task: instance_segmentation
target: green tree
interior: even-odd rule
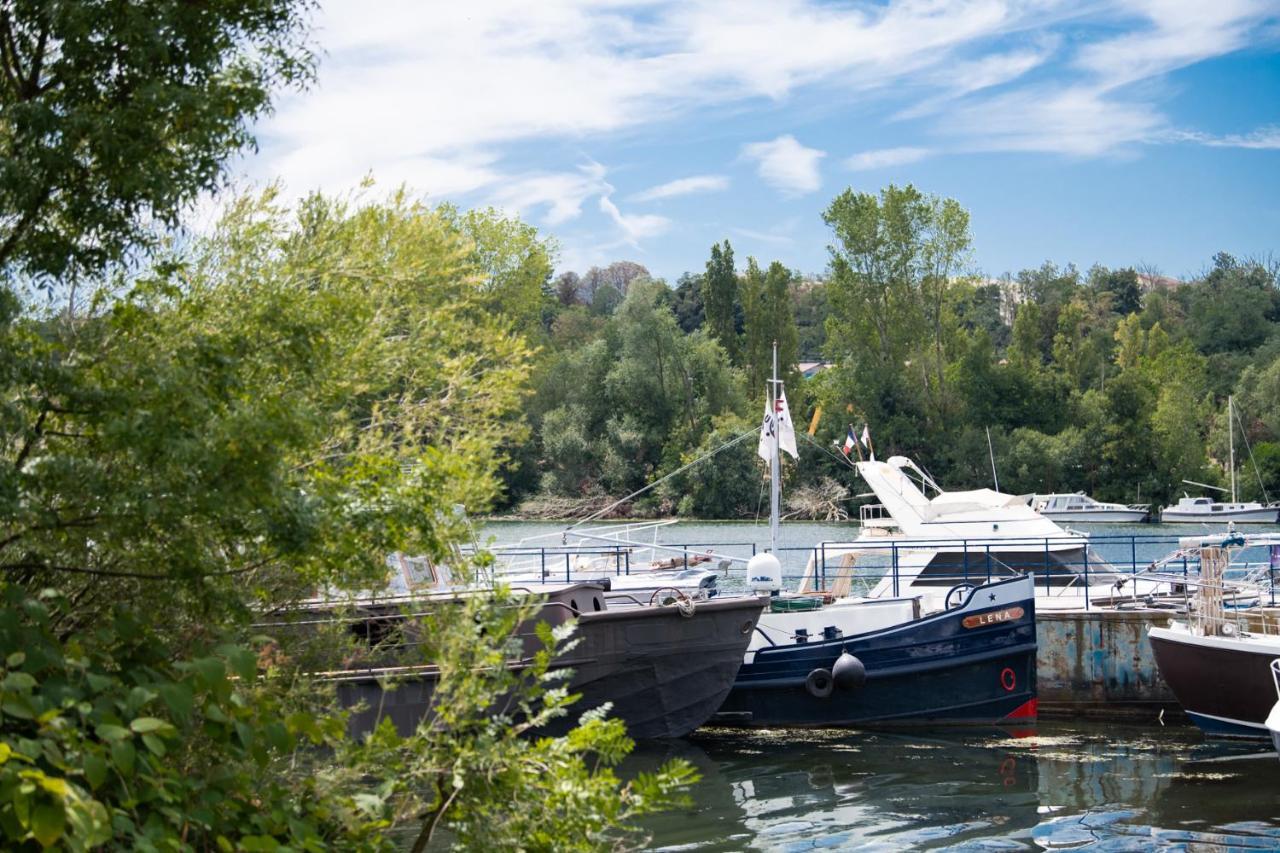
[[[719,343],[728,355],[731,363],[737,364],[739,359],[735,313],[735,305],[738,299],[738,280],[734,264],[733,249],[726,239],[722,245],[713,244],[703,280],[702,293],[706,326],[711,337]]]
[[[831,310],[827,323],[828,354],[846,365],[850,382],[841,392],[881,427],[882,437],[898,440],[905,449],[931,431],[946,429],[954,399],[946,384],[946,367],[958,342],[954,312],[950,310],[947,296],[952,276],[969,245],[968,216],[955,202],[927,196],[913,187],[888,186],[877,195],[846,190],[836,197],[824,213],[824,220],[832,229],[835,240],[830,247],[831,277],[828,286]]]
[[[483,275],[481,290],[484,301],[494,310],[502,312],[513,319],[517,328],[526,335],[537,334],[543,330],[544,315],[557,300],[557,294],[551,283],[555,250],[554,241],[540,236],[533,226],[505,216],[493,208],[461,211],[450,205],[442,205],[440,211],[454,227],[468,238],[473,247],[470,264]]]
[[[272,89],[308,83],[314,59],[307,44],[306,3],[295,0],[238,0],[210,5],[166,0],[100,0],[89,3],[6,2],[0,13],[0,38],[6,46],[0,65],[0,159],[7,167],[0,171],[0,267],[39,277],[92,271],[153,240],[152,222],[172,226],[184,208],[201,194],[219,188],[226,159],[253,142],[250,126],[270,108]]]

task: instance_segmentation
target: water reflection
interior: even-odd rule
[[[1280,849],[1280,762],[1272,755],[1256,756],[1260,746],[1203,744],[1193,729],[1042,725],[1028,737],[1008,733],[962,731],[931,737],[903,733],[703,731],[694,740],[638,752],[630,769],[644,769],[677,754],[692,762],[704,774],[692,810],[660,816],[648,822],[653,848],[668,850],[899,850],[907,848],[966,850],[1105,849]]]

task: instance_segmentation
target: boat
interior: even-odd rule
[[[854,462],[857,471],[879,502],[860,507],[860,532],[854,540],[826,542],[815,548],[805,572],[805,585],[822,585],[834,560],[838,576],[858,575],[870,598],[920,595],[927,613],[948,610],[947,596],[956,585],[980,583],[1035,572],[1037,609],[1077,609],[1101,602],[1169,593],[1169,583],[1122,574],[1089,548],[1089,535],[1064,528],[1031,508],[1026,497],[986,489],[947,491],[909,457],[896,455],[883,462],[871,459]]]
[[[568,688],[581,696],[569,713],[538,733],[553,735],[566,733],[582,712],[609,704],[611,716],[623,720],[632,739],[681,738],[706,722],[717,711],[730,690],[765,602],[751,595],[698,601],[676,594],[664,604],[635,599],[626,607],[613,607],[599,582],[537,586],[540,603],[537,616],[516,629],[517,651],[505,664],[512,670],[526,669],[542,646],[535,627],[540,621],[555,626],[574,621],[576,643],[553,659],[550,670],[570,670]],[[453,586],[443,578],[429,593],[408,573],[384,592],[347,601],[316,597],[283,621],[260,626],[271,631],[290,630],[317,619],[344,624],[355,637],[371,642],[369,656],[317,674],[320,679],[336,686],[338,700],[351,711],[347,726],[353,737],[368,734],[385,718],[406,736],[433,714],[432,698],[441,673],[432,663],[412,661],[399,650],[414,647],[411,636],[424,612],[462,597],[487,594],[483,586]],[[388,647],[376,642],[395,633],[405,639]]]
[[[1220,502],[1208,497],[1184,495],[1176,505],[1163,508],[1160,519],[1164,523],[1254,523],[1273,524],[1280,523],[1280,504],[1270,502],[1264,503],[1254,501],[1242,502],[1238,500],[1234,447],[1234,436],[1237,417],[1234,408],[1233,398],[1228,396],[1229,442],[1230,502]],[[1203,488],[1226,493],[1226,489],[1189,480],[1184,482]]]
[[[1161,512],[1161,523],[1191,523],[1220,524],[1228,522],[1273,524],[1280,521],[1280,507],[1254,502],[1218,502],[1209,497],[1184,495],[1175,505],[1164,508]]]
[[[1150,504],[1125,504],[1101,502],[1082,492],[1068,493],[1033,494],[1028,502],[1037,513],[1056,522],[1103,523],[1141,523],[1149,517]]]
[[[1232,584],[1226,578],[1232,550],[1256,544],[1235,532],[1199,541],[1200,572],[1194,599],[1186,620],[1172,620],[1167,627],[1149,627],[1148,637],[1159,672],[1192,721],[1209,737],[1268,739],[1269,733],[1266,722],[1274,707],[1275,685],[1271,663],[1280,657],[1280,636],[1272,625],[1254,624],[1248,617],[1249,610],[1228,608],[1226,594]]]
[[[755,727],[839,727],[1034,723],[1037,714],[1036,679],[1035,589],[1032,575],[1021,576],[966,588],[951,610],[921,617],[918,598],[837,601],[821,609],[764,613],[733,687],[713,724]]]

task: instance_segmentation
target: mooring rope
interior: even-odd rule
[[[669,474],[616,501],[567,527],[563,532],[565,534],[577,527],[599,518],[619,506],[650,490],[668,480],[707,460],[721,452],[740,443],[747,438],[759,433],[759,427],[754,427],[717,448],[677,469]]]

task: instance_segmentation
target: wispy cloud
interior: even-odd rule
[[[1280,150],[1280,125],[1260,128],[1247,134],[1231,134],[1218,136],[1192,131],[1180,131],[1169,134],[1172,140],[1192,142],[1211,147],[1222,147],[1267,150]]]
[[[739,227],[730,227],[730,232],[748,239],[776,245],[789,245],[795,242],[793,237],[782,233],[769,232]]]
[[[606,194],[599,198],[599,208],[622,230],[624,242],[636,248],[641,240],[660,235],[668,229],[671,223],[667,217],[650,214],[640,214],[624,215]]]
[[[698,193],[722,191],[728,188],[730,184],[729,178],[722,175],[697,175],[673,180],[632,195],[630,199],[637,202],[645,202],[666,199]]]
[[[826,156],[824,151],[802,145],[790,134],[780,136],[773,140],[746,144],[742,149],[742,157],[756,162],[759,175],[767,183],[788,195],[799,195],[816,191],[821,185],[819,166],[821,159]]]
[[[925,159],[933,153],[930,149],[917,147],[896,147],[891,148],[866,151],[854,155],[845,160],[844,164],[848,168],[856,171],[871,170],[909,164]]]

